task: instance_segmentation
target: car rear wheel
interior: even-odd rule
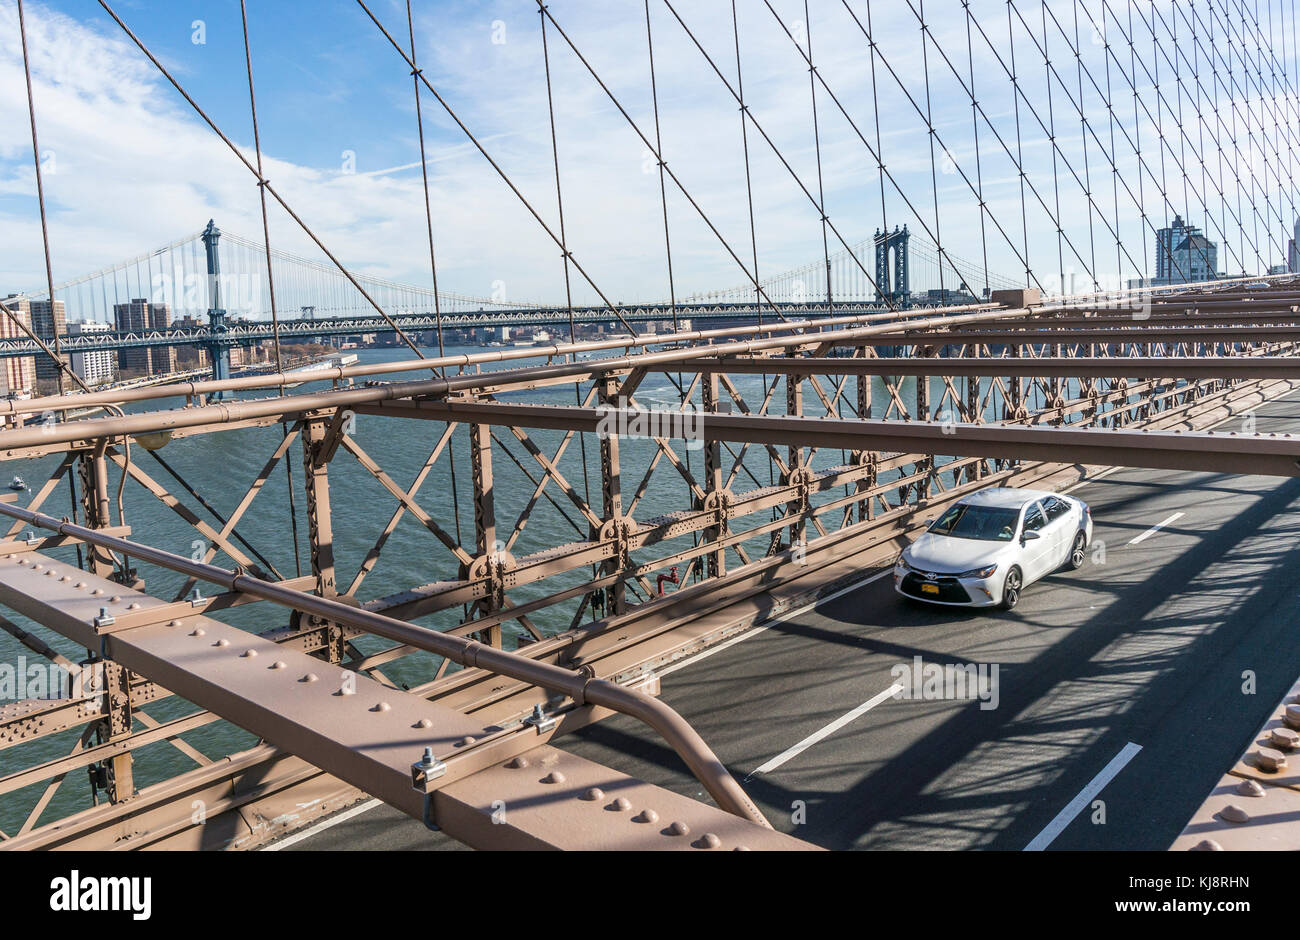
[[[1075,570],[1081,568],[1084,563],[1086,555],[1086,534],[1080,530],[1076,535],[1074,539],[1068,563],[1070,569]]]
[[[1008,573],[1004,585],[1003,597],[1000,606],[1004,610],[1013,610],[1018,602],[1023,583],[1022,575],[1019,568],[1013,566]]]

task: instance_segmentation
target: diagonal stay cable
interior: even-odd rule
[[[106,0],[98,0],[101,6],[131,40],[190,105],[199,116],[227,146],[245,167],[259,179],[260,184],[302,229],[395,332],[420,359],[426,358],[418,347],[393,319],[371,296],[270,183],[263,178],[256,168],[143,42],[116,13]]]
[[[665,5],[670,11],[727,90],[742,108],[742,112],[749,120],[813,206],[823,215],[817,199],[796,172],[754,115],[751,109],[745,106],[740,96],[713,59],[704,48],[695,34],[685,22],[669,0],[664,0]],[[855,263],[885,302],[891,312],[897,312],[897,308],[857,257],[851,250],[850,246],[828,217],[825,222],[842,246],[850,255]]]
[[[267,274],[273,331],[273,341],[277,372],[283,373],[283,368],[278,313],[272,264],[266,192],[267,181],[264,176],[259,124],[255,97],[247,14],[245,0],[240,0],[241,21],[247,70],[250,107],[254,139],[258,184],[267,266]]]
[[[832,100],[876,161],[884,175],[903,199],[906,205],[925,230],[929,238],[938,246],[937,233],[931,230],[922,215],[893,176],[884,166],[876,149],[871,146],[839,100],[819,73],[818,77]],[[866,39],[873,52],[873,59],[878,58],[902,91],[910,104],[923,120],[926,116],[879,47],[875,39],[870,25],[864,26],[858,16],[848,5],[846,0],[842,0],[846,10]],[[1020,263],[1025,265],[1026,272],[1030,274],[1035,284],[1042,289],[1042,285],[1031,271],[1026,258],[1017,247],[992,211],[987,208],[987,204],[957,161],[953,159],[953,164],[969,189],[979,200],[981,208],[988,212],[988,216]],[[937,143],[946,150],[949,150],[936,130],[930,127]],[[1001,143],[1001,138],[981,108],[980,112]],[[1044,211],[1050,212],[1030,180],[1030,187],[1043,205]],[[773,9],[773,14],[792,41],[793,37]],[[1020,165],[1010,153],[1004,142],[1003,146],[1019,170]],[[945,61],[952,70],[952,63],[944,56]],[[947,261],[957,269],[950,256]],[[973,102],[977,102],[974,96],[970,95]],[[942,255],[948,255],[945,250]]]
[[[657,161],[661,162],[664,171],[714,234],[727,252],[754,285],[761,304],[764,300],[782,320],[786,320],[759,283],[695,199],[663,158],[662,154],[652,143],[628,113],[626,109],[596,72],[541,0],[537,0],[541,12],[552,24],[576,56]]]
[[[408,54],[371,10],[364,0],[356,2],[411,69],[418,73],[419,79],[511,190],[561,251],[566,251],[564,242],[546,222],[454,110],[421,71],[417,69]],[[600,288],[577,260],[570,253],[568,260],[597,294],[632,337],[639,335],[622,314],[618,306],[614,304]]]

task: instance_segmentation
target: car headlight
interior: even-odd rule
[[[962,578],[967,578],[986,579],[992,576],[996,571],[998,566],[994,564],[982,568],[969,570],[958,575],[955,577]]]

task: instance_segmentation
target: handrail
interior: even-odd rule
[[[580,704],[591,703],[633,717],[654,729],[677,754],[722,809],[769,829],[773,827],[698,733],[680,714],[663,702],[637,690],[492,647],[473,640],[436,631],[246,575],[201,562],[15,506],[0,503],[0,513],[35,526],[85,541],[216,585],[349,626],[447,658],[466,667],[479,668],[563,694]]]

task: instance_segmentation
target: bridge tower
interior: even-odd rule
[[[208,313],[211,338],[203,344],[212,363],[212,378],[217,381],[229,378],[231,373],[230,348],[235,344],[228,336],[228,327],[226,323],[226,311],[222,308],[220,284],[220,266],[218,244],[221,233],[211,218],[201,237],[205,245],[210,305]],[[214,398],[228,398],[232,394],[221,391],[214,394]]]
[[[887,299],[902,307],[908,306],[910,297],[909,246],[910,233],[906,225],[900,230],[897,225],[892,233],[877,230],[875,234],[877,299],[882,302]],[[891,266],[891,252],[893,256]]]

